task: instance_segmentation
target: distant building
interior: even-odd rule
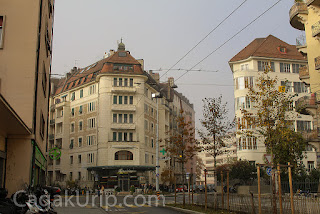
[[[317,151],[318,164],[320,164],[320,132],[319,134],[320,126],[320,106],[319,104],[320,98],[319,90],[320,80],[320,19],[319,15],[320,9],[320,0],[307,0],[303,2],[295,2],[291,8],[289,14],[291,26],[297,29],[305,32],[305,37],[299,38],[297,40],[297,47],[302,54],[306,55],[308,62],[306,66],[300,68],[299,72],[300,80],[310,86],[310,94],[298,100],[300,107],[300,113],[313,116],[314,117],[313,130],[308,135],[308,142],[315,147]]]
[[[156,154],[157,126],[159,122],[159,139],[164,139],[168,137],[168,132],[176,127],[175,120],[182,105],[187,115],[194,121],[194,114],[193,105],[184,97],[173,89],[171,82],[165,83],[159,83],[159,73],[145,72],[143,68],[143,60],[137,60],[125,49],[125,45],[121,41],[116,52],[111,50],[109,54],[105,54],[105,58],[84,68],[75,68],[64,78],[59,81],[51,100],[49,138],[48,149],[58,147],[61,151],[61,158],[57,160],[50,160],[48,164],[48,184],[58,183],[63,186],[67,186],[69,181],[76,181],[82,187],[94,187],[99,184],[109,188],[119,187],[122,191],[128,191],[131,185],[151,184],[155,186],[156,176],[161,176],[162,169],[166,167],[173,169],[173,172],[178,172],[180,166],[174,158],[169,160],[165,151],[159,153],[160,158],[160,175],[156,175]],[[162,98],[152,98],[152,94],[161,93]],[[160,151],[164,148],[164,140],[162,140],[159,147]],[[157,112],[160,116],[157,122]]]
[[[24,184],[45,184],[46,166],[46,144],[47,140],[49,89],[49,84],[51,64],[51,49],[54,2],[53,0],[44,1],[36,0],[27,0],[23,1],[0,1],[0,110],[0,187],[4,187],[8,189],[9,195],[18,190],[25,187]]]
[[[255,127],[246,125],[246,121],[242,116],[241,109],[245,109],[251,112],[255,112],[247,96],[248,88],[252,86],[255,88],[256,80],[260,73],[264,71],[266,66],[271,66],[272,72],[269,73],[271,78],[278,77],[278,86],[285,86],[287,91],[292,94],[298,94],[295,100],[306,95],[310,92],[309,86],[299,80],[299,71],[300,67],[305,66],[307,62],[303,55],[298,52],[295,45],[290,45],[271,35],[267,36],[269,37],[256,39],[247,46],[232,58],[229,62],[233,75],[234,80],[235,112],[237,123],[237,130],[241,129],[255,129]],[[264,163],[264,155],[266,151],[263,140],[254,136],[252,137],[245,137],[237,134],[237,153],[238,159],[245,159],[252,162],[259,163]],[[294,119],[294,129],[307,135],[313,128],[313,120],[312,116],[295,113]],[[308,158],[303,160],[304,164],[310,169],[316,167],[316,152],[314,148],[308,146],[306,153]]]

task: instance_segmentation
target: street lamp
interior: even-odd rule
[[[156,99],[157,103],[157,120],[156,137],[156,190],[158,193],[159,189],[159,175],[160,177],[159,170],[160,167],[159,162],[159,112],[158,99]],[[152,98],[162,98],[162,96],[160,92],[157,92],[152,94]]]

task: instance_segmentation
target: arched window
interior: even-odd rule
[[[119,151],[115,153],[115,160],[133,160],[133,153],[129,151]]]

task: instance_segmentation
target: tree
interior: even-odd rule
[[[203,168],[204,170],[205,166],[202,160],[202,159],[197,156],[196,159],[197,168],[196,169],[196,179],[200,180],[201,178],[202,172],[203,174]]]
[[[236,161],[230,165],[230,179],[239,179],[241,183],[245,184],[249,184],[257,177],[256,174],[256,167],[248,161],[244,160],[239,160],[237,161]]]
[[[190,160],[196,155],[199,150],[198,144],[195,138],[195,131],[192,125],[191,121],[187,121],[185,117],[184,112],[185,111],[181,110],[176,122],[177,122],[177,126],[178,130],[175,132],[171,132],[169,138],[166,139],[166,150],[169,154],[171,157],[175,157],[175,158],[181,165],[182,181],[184,187],[185,181],[185,171],[184,164],[188,162]],[[183,204],[185,207],[185,194],[183,191]]]
[[[227,115],[228,114],[227,103],[222,103],[222,94],[217,98],[205,98],[203,101],[204,105],[203,106],[203,118],[205,118],[200,121],[205,130],[198,130],[199,135],[202,141],[201,143],[202,151],[203,151],[210,155],[214,158],[214,170],[216,169],[216,158],[217,156],[227,152],[225,147],[226,147],[225,139],[231,136],[227,134],[234,126],[234,121],[229,121]],[[214,171],[214,179],[215,185],[217,181],[216,173]]]
[[[293,110],[292,105],[294,95],[290,95],[286,91],[280,92],[277,87],[278,79],[270,77],[269,74],[270,69],[267,68],[257,79],[255,88],[250,87],[247,96],[251,103],[251,107],[256,110],[252,111],[244,109],[241,110],[246,123],[238,124],[239,133],[245,136],[256,136],[263,140],[266,147],[267,153],[272,154],[274,164],[280,163],[285,164],[288,162],[292,163],[296,165],[298,160],[303,158],[303,152],[305,149],[306,143],[303,139],[300,133],[295,132],[292,125]],[[256,128],[249,129],[254,126]]]

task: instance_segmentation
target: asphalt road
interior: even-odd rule
[[[168,208],[167,209],[165,204],[172,203],[174,202],[174,197],[160,198],[160,202],[155,196],[141,195],[137,197],[129,196],[106,196],[99,198],[91,195],[87,197],[84,196],[62,197],[55,200],[56,210],[59,214],[90,214],[113,213],[145,213],[160,214],[165,213],[167,214],[182,213]],[[179,199],[182,196],[178,196]]]

